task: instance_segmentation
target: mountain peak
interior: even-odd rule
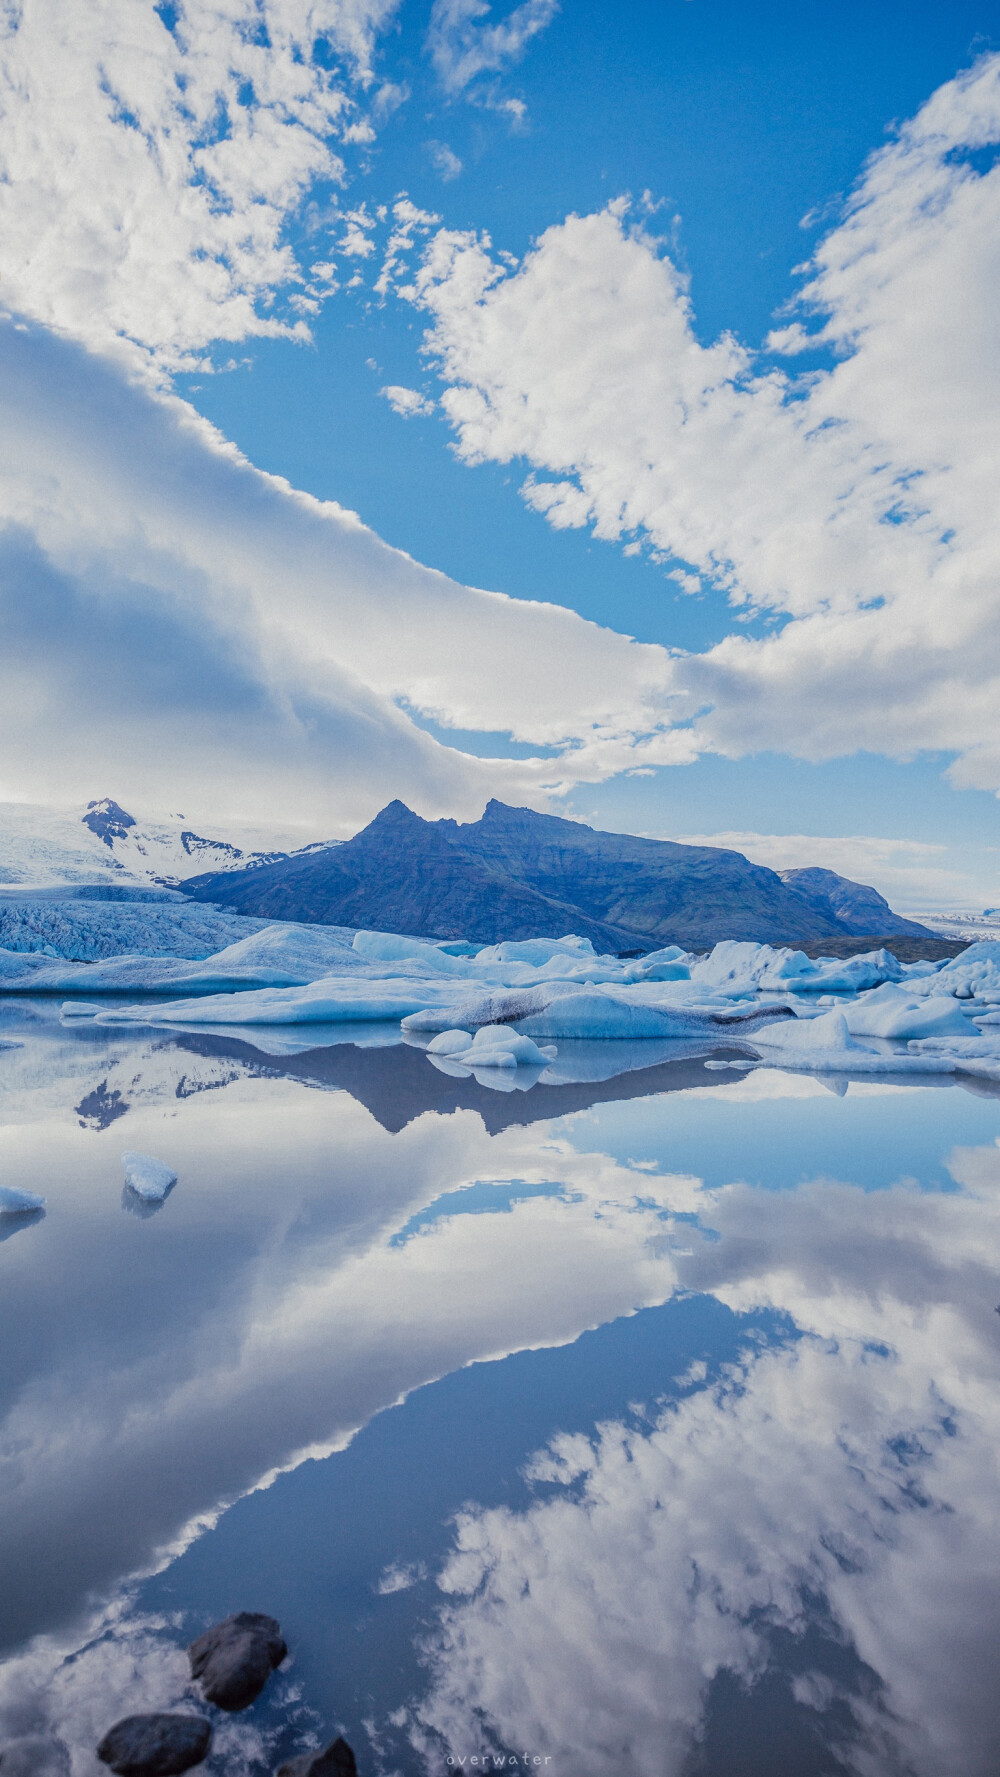
[[[124,837],[128,830],[136,826],[136,820],[110,797],[88,802],[86,813],[82,817],[82,822],[111,849],[114,839]]]

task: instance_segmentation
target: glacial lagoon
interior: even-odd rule
[[[212,1777],[262,1777],[289,1755],[344,1732],[370,1777],[531,1767],[564,1777],[987,1777],[996,1771],[1000,1702],[995,1673],[1000,1627],[1000,1084],[953,1073],[870,1077],[746,1065],[738,1046],[561,1044],[552,1080],[436,1067],[396,1023],[223,1030],[66,1021],[56,999],[13,997],[0,1006],[0,1100],[3,1182],[45,1197],[44,1210],[0,1217],[0,1343],[3,1385],[0,1506],[0,1738],[42,1731],[70,1747],[73,1777],[97,1777],[93,1747],[112,1720],[138,1710],[192,1706],[184,1644],[231,1610],[267,1610],[280,1620],[291,1658],[244,1716],[217,1718]],[[179,1178],[158,1206],[124,1187],[124,1150],[158,1155]]]

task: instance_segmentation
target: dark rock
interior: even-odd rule
[[[275,1777],[357,1777],[357,1766],[353,1751],[343,1737],[338,1737],[324,1751],[304,1753],[282,1764]]]
[[[111,849],[114,839],[125,836],[129,829],[136,826],[136,820],[109,797],[88,803],[88,808],[82,819],[83,823]]]
[[[208,1752],[212,1736],[210,1722],[202,1717],[178,1713],[157,1713],[125,1717],[110,1728],[96,1749],[98,1758],[122,1777],[175,1777],[203,1761]]]
[[[45,1735],[26,1735],[9,1742],[0,1751],[0,1771],[3,1777],[70,1777],[70,1758],[68,1748],[58,1739]]]
[[[188,1648],[192,1677],[198,1681],[207,1700],[230,1712],[242,1710],[257,1698],[271,1673],[286,1656],[287,1651],[277,1620],[263,1613],[240,1612],[214,1626],[190,1644]]]

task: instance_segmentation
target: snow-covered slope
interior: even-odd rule
[[[57,809],[29,804],[0,804],[0,885],[32,885],[113,882],[174,883],[209,870],[244,869],[288,855],[275,847],[271,833],[241,834],[239,845],[231,839],[204,836],[195,831],[182,814],[137,819],[108,797],[82,807]]]

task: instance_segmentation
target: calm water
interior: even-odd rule
[[[43,1215],[0,1219],[0,1737],[46,1728],[68,1741],[77,1777],[101,1772],[89,1749],[116,1716],[184,1700],[186,1640],[235,1608],[266,1610],[280,1618],[293,1657],[252,1710],[219,1723],[212,1772],[259,1777],[290,1753],[344,1730],[367,1777],[500,1768],[511,1753],[559,1777],[995,1777],[1000,1756],[1000,1511],[1000,1095],[943,1080],[911,1086],[709,1066],[650,1047],[650,1065],[622,1075],[595,1049],[587,1080],[501,1091],[444,1074],[392,1032],[307,1033],[300,1052],[279,1054],[236,1036],[61,1027],[56,1006],[7,1003],[0,1030],[23,1044],[0,1054],[1,1179],[46,1195]],[[168,1160],[180,1182],[155,1213],[123,1195],[120,1153],[128,1147]]]

